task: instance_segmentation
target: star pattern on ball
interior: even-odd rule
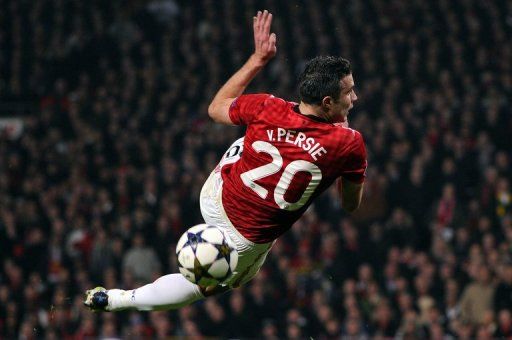
[[[227,243],[223,242],[224,243],[220,245],[216,245],[216,247],[219,253],[217,256],[217,259],[225,258],[228,262],[229,263],[230,261],[231,249]]]
[[[201,232],[195,233],[187,232],[187,239],[188,239],[186,244],[190,245],[194,252],[195,252],[199,243],[203,242],[201,235],[203,231],[199,231]]]
[[[213,277],[208,271],[212,264],[202,265],[197,258],[195,259],[194,260],[194,265],[193,272],[196,278],[213,278]]]
[[[216,285],[224,280],[232,274],[232,268],[236,267],[236,263],[238,259],[238,252],[230,246],[222,229],[218,227],[210,225],[198,225],[191,228],[184,233],[180,239],[177,252],[179,269],[183,276],[193,283],[208,286]]]

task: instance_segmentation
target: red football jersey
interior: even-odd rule
[[[264,243],[272,241],[288,230],[303,213],[316,197],[326,189],[340,176],[356,183],[363,183],[367,164],[365,147],[361,134],[353,129],[339,126],[304,115],[299,112],[297,103],[289,102],[268,94],[241,95],[232,104],[229,111],[230,118],[234,124],[247,126],[241,158],[238,162],[222,167],[223,186],[222,201],[227,216],[240,233],[249,240],[256,243]]]

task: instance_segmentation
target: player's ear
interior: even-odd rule
[[[332,107],[333,101],[331,96],[327,96],[322,99],[322,109],[326,112],[330,111],[331,107]]]

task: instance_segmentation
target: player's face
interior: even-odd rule
[[[340,80],[341,84],[341,89],[339,98],[334,103],[332,110],[332,114],[334,117],[345,118],[348,116],[349,110],[353,108],[354,102],[358,99],[354,89],[354,81],[351,73]]]

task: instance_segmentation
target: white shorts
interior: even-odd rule
[[[239,232],[232,224],[229,220],[223,208],[222,201],[222,190],[223,182],[221,174],[221,170],[224,165],[233,163],[239,160],[243,149],[243,144],[244,138],[242,137],[232,144],[222,158],[218,165],[212,172],[202,188],[200,196],[200,207],[202,215],[206,223],[219,227],[223,230],[228,240],[236,249],[239,255],[238,264],[233,274],[229,279],[222,283],[223,286],[228,286],[235,288],[251,280],[257,273],[265,261],[266,257],[272,246],[273,242],[262,244],[256,244],[248,240],[243,236]]]

